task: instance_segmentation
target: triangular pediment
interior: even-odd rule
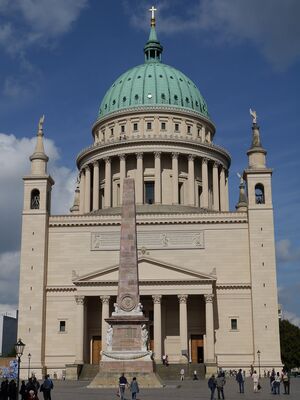
[[[142,257],[138,259],[139,280],[140,282],[163,281],[200,281],[210,283],[216,281],[215,275],[211,274],[209,275],[193,271],[187,268],[167,263],[148,257]],[[93,284],[97,282],[101,283],[108,282],[118,282],[118,275],[119,265],[117,264],[104,269],[98,270],[82,276],[74,276],[73,281],[75,285],[87,284],[89,283]]]

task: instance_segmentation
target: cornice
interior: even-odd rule
[[[222,284],[217,284],[216,287],[217,291],[226,290],[239,289],[243,289],[247,290],[251,289],[251,284],[249,283],[230,283],[226,284],[224,283]]]

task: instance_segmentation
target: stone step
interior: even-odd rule
[[[84,364],[82,368],[79,376],[79,380],[91,380],[95,378],[99,371],[99,365],[88,364]]]
[[[125,375],[129,383],[130,383],[133,377],[135,376],[138,382],[140,388],[159,388],[163,387],[163,383],[157,374],[150,372],[146,373],[138,372],[136,373],[125,373]],[[121,374],[112,372],[99,372],[96,376],[88,386],[88,388],[114,388],[118,387],[119,378]]]
[[[180,372],[183,367],[185,372],[184,379],[193,379],[193,374],[196,369],[198,379],[205,379],[205,364],[191,363],[189,364],[170,364],[166,366],[162,364],[155,364],[155,371],[162,380],[180,380]]]

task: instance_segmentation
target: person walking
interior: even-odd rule
[[[211,395],[210,400],[214,400],[214,395],[216,387],[216,381],[215,376],[216,375],[212,374],[208,381],[208,386],[211,392]]]
[[[16,383],[14,379],[13,379],[9,382],[8,389],[8,394],[9,400],[17,400],[17,387]]]
[[[185,371],[183,367],[180,371],[180,380],[183,381],[184,379]]]
[[[24,380],[22,380],[22,381],[19,393],[21,396],[21,400],[27,400],[26,397],[27,392],[26,389],[26,385]]]
[[[273,382],[273,386],[274,386],[273,390],[273,394],[279,394],[280,396],[280,386],[281,378],[279,372],[277,372],[277,374],[275,376],[275,380]]]
[[[288,394],[289,396],[290,392],[290,376],[288,371],[284,370],[283,371],[282,376],[282,380],[284,388],[284,394]]]
[[[240,368],[236,376],[236,381],[238,382],[239,386],[239,391],[240,393],[244,393],[244,377],[242,372],[242,368],[241,370]]]
[[[128,387],[128,382],[123,372],[121,376],[119,379],[119,390],[120,400],[124,400],[124,397],[126,386]]]
[[[222,372],[223,371],[220,371],[216,379],[216,384],[218,396],[218,400],[219,399],[221,398],[222,395],[222,399],[225,399],[224,394],[224,388],[226,381],[224,376]]]
[[[138,383],[136,379],[136,377],[133,377],[132,381],[130,385],[130,389],[132,397],[132,400],[136,400],[137,393],[139,393],[139,388]]]
[[[255,369],[253,373],[252,372],[252,377],[254,388],[254,392],[258,392],[258,383],[259,377]]]
[[[193,380],[198,380],[197,371],[198,370],[194,370],[193,375]]]
[[[44,400],[51,400],[51,390],[52,390],[54,386],[52,380],[51,380],[49,375],[45,375],[45,377],[44,381],[40,387],[40,392],[44,393],[43,394]]]

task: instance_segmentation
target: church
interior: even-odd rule
[[[26,344],[26,349],[31,355],[31,369],[39,378],[45,371],[60,378],[71,365],[79,371],[82,365],[99,365],[107,344],[107,318],[111,315],[117,294],[120,245],[120,230],[123,184],[125,177],[133,178],[135,183],[136,218],[140,298],[145,316],[149,319],[149,334],[148,347],[157,366],[167,354],[170,364],[185,365],[191,363],[202,365],[210,372],[217,368],[249,370],[250,366],[268,369],[281,368],[272,195],[272,169],[268,167],[255,111],[251,111],[253,122],[249,133],[248,164],[240,177],[236,209],[229,210],[228,178],[231,159],[227,150],[214,143],[216,128],[210,116],[206,102],[194,82],[182,72],[162,62],[163,47],[157,37],[154,10],[152,9],[150,36],[144,48],[144,62],[120,75],[110,86],[103,98],[92,128],[92,143],[77,156],[78,182],[69,214],[51,215],[51,192],[54,182],[47,170],[48,159],[43,146],[43,117],[40,121],[34,151],[30,158],[31,173],[24,177],[18,335]],[[25,356],[22,364],[27,373]]]

